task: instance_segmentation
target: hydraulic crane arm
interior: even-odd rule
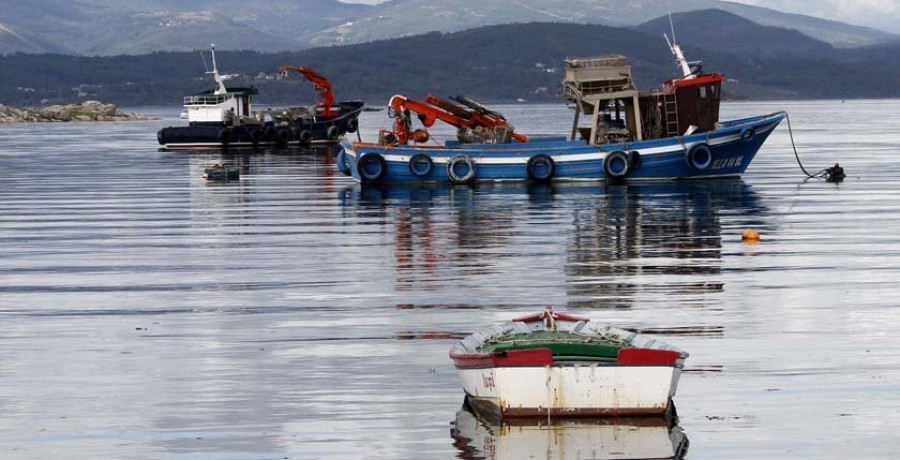
[[[319,93],[322,100],[315,106],[323,108],[322,116],[333,116],[337,114],[333,107],[335,99],[331,83],[328,79],[309,67],[303,66],[284,66],[279,69],[280,73],[285,76],[290,72],[295,72],[300,74],[309,81],[315,84],[315,88]]]
[[[407,144],[411,134],[410,112],[415,112],[422,123],[426,127],[431,127],[438,120],[459,128],[485,128],[492,129],[496,127],[511,127],[502,116],[494,112],[469,110],[430,94],[428,94],[424,102],[407,98],[401,95],[396,95],[390,99],[389,105],[392,110],[395,121],[394,126],[397,137],[400,144]],[[512,137],[521,142],[528,142],[528,136],[513,133]]]

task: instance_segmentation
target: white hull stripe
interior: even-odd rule
[[[458,154],[468,154],[476,164],[526,164],[531,156],[494,158],[482,155],[490,155],[489,151],[458,150],[451,156],[432,156],[432,161],[447,163]],[[603,160],[610,152],[602,151],[593,151],[587,153],[550,155],[556,163],[562,163]],[[683,152],[704,141],[689,143],[643,149],[637,150],[641,156],[679,152]],[[715,146],[732,143],[740,139],[740,134],[735,134],[710,139],[708,145]],[[412,155],[387,154],[383,152],[374,152],[382,154],[387,162],[408,162]],[[757,136],[773,129],[779,122],[775,122],[757,130]],[[353,150],[345,148],[346,154],[355,158],[358,153]],[[562,150],[551,147],[547,150]],[[528,153],[535,154],[534,149]]]

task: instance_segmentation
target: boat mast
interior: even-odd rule
[[[682,48],[676,41],[674,25],[672,14],[670,10],[669,15],[670,25],[672,34],[672,38],[671,42],[666,34],[663,34],[669,47],[676,59],[677,64],[681,70],[683,75],[682,79],[693,79],[695,76],[689,64],[684,55]]]
[[[218,95],[222,95],[227,94],[227,90],[224,84],[224,79],[218,72],[215,54],[215,45],[211,43],[211,52],[212,58],[213,68],[212,72],[207,72],[207,74],[212,74],[217,85],[217,87],[214,94]]]

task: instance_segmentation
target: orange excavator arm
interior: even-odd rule
[[[295,72],[300,74],[309,81],[315,84],[315,88],[319,93],[322,101],[317,104],[317,107],[323,107],[322,116],[333,116],[337,114],[333,107],[335,100],[332,85],[328,79],[309,67],[303,66],[283,66],[278,71],[283,75],[287,75],[288,72]]]
[[[474,110],[469,110],[429,94],[423,102],[407,98],[401,95],[396,95],[392,97],[389,103],[394,115],[395,123],[395,132],[401,145],[407,144],[412,134],[411,127],[410,112],[415,112],[422,123],[426,127],[431,127],[438,120],[459,128],[472,128],[479,127],[492,128],[500,126],[509,126],[505,119],[495,112],[481,113]],[[528,142],[528,137],[521,134],[513,134],[513,138],[521,142]]]

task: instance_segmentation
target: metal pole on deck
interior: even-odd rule
[[[574,141],[576,139],[577,129],[579,124],[580,118],[581,109],[582,105],[580,100],[577,100],[576,103],[575,114],[570,139]]]

